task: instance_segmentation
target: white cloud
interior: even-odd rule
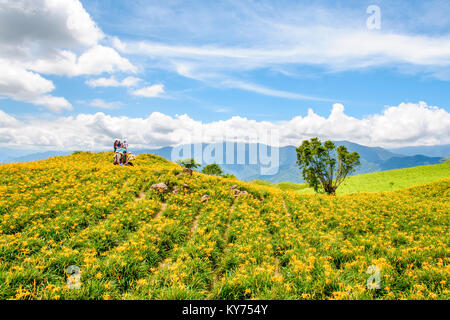
[[[54,47],[63,47],[76,49],[80,47],[90,47],[95,45],[105,36],[102,32],[84,9],[80,1],[76,0],[2,0],[0,3],[0,40],[1,46],[11,46],[28,49],[31,44],[39,49],[43,50]]]
[[[130,76],[125,78],[120,82],[121,86],[129,87],[133,87],[137,85],[142,81],[142,79],[135,77]]]
[[[47,94],[55,88],[52,82],[43,78],[40,74],[49,74],[73,76],[118,72],[137,72],[129,60],[121,56],[115,49],[100,44],[105,35],[91,18],[79,0],[0,0],[0,51],[1,73],[0,94],[15,100],[43,106],[52,111],[57,112],[73,108],[64,97],[54,97]]]
[[[103,78],[105,77],[100,78],[87,80],[85,83],[89,86],[92,87],[117,87],[121,85],[121,82],[117,81],[114,76],[109,77],[111,78]]]
[[[4,111],[0,110],[0,128],[11,127],[20,124],[14,117],[7,114]]]
[[[56,97],[48,95],[44,95],[35,98],[31,100],[27,101],[35,105],[40,105],[44,106],[49,110],[58,113],[64,110],[72,110],[72,106],[65,98],[61,97]]]
[[[123,80],[119,81],[113,76],[112,76],[108,78],[101,77],[103,78],[93,79],[86,81],[86,84],[91,87],[133,87],[137,85],[140,81],[143,81],[139,78],[130,76],[123,79]]]
[[[116,48],[121,51],[124,51],[126,49],[126,45],[117,37],[113,36],[115,37],[111,37],[111,41],[114,48]]]
[[[61,97],[54,97],[47,94],[55,89],[52,82],[42,77],[38,74],[24,69],[19,66],[14,65],[0,59],[0,95],[19,101],[24,101],[36,105],[41,105],[52,111],[57,112],[64,110],[71,110],[72,108],[71,104],[65,99]]]
[[[264,134],[269,130],[277,130],[280,137],[280,145],[298,145],[304,139],[317,136],[322,139],[347,140],[371,146],[392,147],[423,145],[450,144],[450,114],[442,108],[430,106],[423,102],[415,103],[404,103],[386,108],[382,113],[368,116],[362,119],[353,118],[345,114],[343,104],[334,104],[329,117],[322,117],[309,110],[306,116],[298,116],[289,121],[274,123],[266,121],[260,122],[237,116],[224,121],[205,123],[195,120],[186,115],[170,116],[155,112],[146,118],[113,117],[103,113],[89,114],[81,114],[75,117],[64,117],[48,120],[18,120],[4,113],[0,113],[0,136],[9,138],[0,145],[22,148],[73,149],[109,149],[112,142],[116,137],[125,137],[134,148],[155,148],[171,145],[203,142],[208,143],[221,141],[228,137],[238,137],[242,142],[252,137],[253,141],[266,142]]]
[[[131,94],[137,96],[151,98],[160,96],[164,91],[164,85],[160,84],[156,84],[154,85],[142,88],[137,90],[131,91]]]
[[[89,104],[90,106],[105,109],[118,109],[121,105],[121,103],[119,102],[107,102],[101,99],[93,99]]]
[[[27,63],[27,67],[31,70],[46,74],[66,75],[70,76],[89,75],[97,75],[105,72],[110,73],[119,71],[126,72],[136,72],[136,68],[132,65],[128,59],[121,57],[113,48],[98,45],[91,48],[78,57],[73,52],[67,51],[58,51],[57,55],[50,58],[38,59]]]

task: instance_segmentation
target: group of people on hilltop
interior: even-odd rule
[[[126,141],[121,142],[120,140],[115,140],[114,145],[114,153],[115,151],[114,160],[114,165],[120,165],[127,164],[132,166],[133,165],[130,161],[134,159],[132,155],[128,153],[128,145]]]
[[[114,152],[116,152],[120,149],[122,149],[126,151],[128,149],[128,145],[126,141],[121,142],[120,140],[115,140],[114,145]]]

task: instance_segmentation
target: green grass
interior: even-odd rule
[[[299,192],[305,189],[308,189],[308,184],[306,183],[298,183],[288,182],[274,183],[262,180],[254,180],[250,182],[260,185],[278,188],[284,191],[295,191]]]
[[[338,189],[336,194],[347,194],[363,192],[377,192],[390,191],[428,183],[444,178],[450,177],[450,162],[444,164],[421,166],[410,168],[385,171],[358,175],[348,177]],[[284,190],[294,191],[300,193],[314,193],[314,190],[305,183],[282,182],[277,184],[265,181],[256,180],[251,182],[261,185],[275,187]]]

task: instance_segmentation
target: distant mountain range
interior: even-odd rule
[[[277,148],[272,148],[262,144],[245,144],[241,143],[235,144],[232,153],[232,164],[227,164],[227,156],[231,159],[225,143],[219,145],[219,149],[223,149],[222,161],[208,161],[210,162],[218,162],[226,173],[233,174],[240,180],[264,180],[277,183],[286,181],[297,182],[303,181],[302,175],[296,162],[296,147],[292,146],[282,147],[278,148],[279,160],[279,171],[275,174],[264,174],[261,169],[269,167],[266,162],[258,157],[256,163],[252,163],[250,159],[250,150],[253,150],[258,156],[261,149],[263,154],[267,154],[270,161],[271,148],[275,153]],[[423,165],[438,164],[443,157],[431,157],[423,155],[416,155],[410,156],[397,153],[378,147],[369,147],[346,141],[335,141],[335,145],[345,145],[350,152],[358,152],[361,158],[361,164],[354,174],[359,174],[411,167]],[[142,149],[133,151],[137,154],[146,153],[152,153],[158,155],[167,159],[172,160],[172,146],[159,149]],[[209,164],[196,157],[194,145],[182,146],[191,150],[191,155],[204,165]],[[209,145],[201,144],[201,155],[209,153],[207,149]],[[239,163],[238,158],[238,150],[242,150],[242,158],[245,158],[245,163]],[[180,158],[187,158],[191,156],[182,154]],[[428,148],[427,152],[434,152],[432,148]],[[214,152],[211,156],[214,158]]]
[[[439,157],[446,158],[450,157],[450,145],[438,145],[436,146],[421,146],[407,147],[392,149],[388,150],[394,153],[410,156],[417,155],[423,155],[431,157]]]
[[[45,160],[52,157],[59,156],[69,155],[73,153],[73,151],[49,151],[33,153],[26,153],[26,151],[14,150],[15,151],[5,152],[0,156],[0,163],[6,163],[27,162],[34,161]]]
[[[303,181],[300,170],[296,162],[296,146],[287,146],[278,148],[278,161],[275,156],[277,148],[272,148],[262,144],[246,144],[242,143],[234,144],[230,150],[230,144],[221,143],[216,145],[216,152],[207,144],[182,146],[185,151],[191,149],[191,155],[204,165],[214,162],[219,163],[226,173],[233,174],[241,180],[266,180],[272,182],[282,182],[286,181],[297,182]],[[361,158],[361,165],[354,174],[366,173],[440,163],[441,159],[450,155],[450,145],[429,147],[413,147],[394,149],[389,150],[377,147],[369,147],[346,141],[335,141],[336,145],[345,145],[350,152],[358,152]],[[50,151],[34,153],[28,153],[23,150],[12,150],[0,156],[0,162],[6,163],[44,160],[54,156],[70,155],[73,151]],[[179,152],[181,148],[166,147],[158,149],[137,149],[131,150],[134,154],[152,153],[170,160],[176,160],[176,158],[188,158],[190,154]],[[272,161],[272,166],[278,162],[278,169],[268,173]],[[172,159],[172,152],[177,155]]]

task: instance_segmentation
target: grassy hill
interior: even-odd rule
[[[0,299],[364,299],[449,299],[449,202],[450,178],[416,187],[383,193],[366,193],[335,196],[304,194],[234,180],[202,175],[196,172],[191,176],[182,173],[179,166],[154,155],[146,154],[138,156],[134,167],[112,166],[112,153],[80,153],[65,157],[57,157],[41,162],[0,165]],[[381,290],[367,289],[367,268],[375,264],[380,270]],[[168,192],[150,188],[153,184],[162,182],[168,186]],[[72,275],[67,267],[75,265],[80,269]],[[234,185],[244,193],[235,197]],[[79,285],[79,289],[69,289],[74,285]]]
[[[351,176],[347,178],[337,191],[337,194],[345,194],[365,192],[374,192],[391,191],[432,182],[439,179],[450,178],[450,163],[443,164],[420,166],[411,168],[391,170],[379,172]],[[261,185],[280,188],[285,191],[293,191],[301,193],[314,193],[314,190],[305,183],[298,183],[284,182],[276,184],[265,181],[258,180],[252,182]]]

